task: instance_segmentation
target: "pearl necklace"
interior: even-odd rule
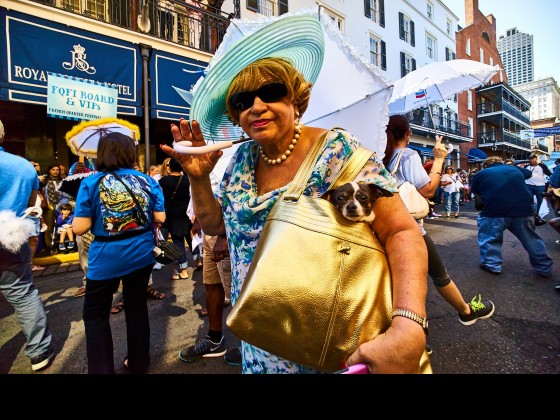
[[[292,151],[297,143],[300,136],[301,130],[301,124],[296,124],[294,131],[294,136],[288,149],[279,157],[275,159],[271,159],[267,157],[261,146],[260,153],[263,159],[267,164],[272,165],[280,164],[284,161],[290,156]]]

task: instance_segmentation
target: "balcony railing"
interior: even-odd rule
[[[195,6],[184,2],[172,0],[147,0],[147,16],[150,22],[149,29],[139,23],[138,16],[142,14],[141,1],[137,0],[31,0],[36,2],[82,16],[141,33],[146,33],[154,37],[214,54],[230,23],[229,18],[226,14],[209,6],[207,8]]]
[[[539,143],[534,144],[530,141],[521,139],[519,134],[515,133],[505,130],[502,132],[499,130],[493,130],[483,133],[478,133],[478,144],[487,146],[489,145],[493,145],[497,143],[507,143],[511,145],[530,150],[537,148],[537,149],[542,151],[548,153],[548,147]]]
[[[435,128],[437,131],[464,137],[470,137],[470,126],[447,117],[439,115],[434,115],[434,119],[433,123],[428,111],[429,110],[418,109],[404,114],[408,119],[410,124],[416,125],[426,129],[427,131],[432,130]]]
[[[477,111],[478,115],[482,115],[490,113],[499,112],[505,112],[512,116],[516,117],[521,121],[529,124],[530,119],[527,113],[521,111],[515,107],[504,101],[500,104],[496,104],[491,102],[487,102],[477,105]]]

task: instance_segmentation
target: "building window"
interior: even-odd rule
[[[467,92],[467,104],[468,110],[472,111],[472,92],[473,91],[469,90]]]
[[[62,0],[61,4],[62,8],[62,9],[70,11],[75,13],[79,13],[80,11],[80,0]]]
[[[429,20],[433,21],[433,5],[429,0],[427,3],[426,16],[427,16]]]
[[[456,58],[456,54],[450,48],[446,47],[445,49],[446,53],[446,61],[453,60]]]
[[[468,117],[469,135],[471,137],[472,137],[474,132],[473,119],[472,117]]]
[[[472,55],[471,54],[470,37],[466,42],[466,46],[465,51],[468,56]]]
[[[323,9],[326,13],[333,21],[334,22],[336,27],[343,33],[344,33],[344,19],[340,16],[331,10],[330,10],[323,6]]]
[[[402,52],[400,53],[401,57],[401,77],[403,77],[410,72],[416,70],[416,60],[409,54]]]
[[[370,34],[369,41],[370,39],[370,63],[376,66],[381,68],[382,70],[386,70],[386,47],[385,42],[378,37],[374,35]]]
[[[452,34],[452,21],[449,19],[447,19],[447,34],[450,35]]]
[[[494,61],[492,57],[490,57],[489,59],[489,63],[492,67],[494,65]]]
[[[275,2],[271,0],[247,0],[247,9],[254,11],[262,15],[270,17],[271,16],[275,16]]]
[[[480,62],[483,63],[484,63],[484,51],[481,47],[480,49]]]
[[[437,43],[436,38],[429,34],[426,34],[426,55],[433,60],[437,60]]]
[[[378,22],[378,1],[376,0],[369,0],[369,8],[370,10],[369,15],[368,17],[374,22]]]
[[[405,42],[409,43],[413,46],[415,46],[415,38],[414,21],[413,21],[401,12],[399,12],[399,29],[400,39],[404,40]]]
[[[364,13],[366,17],[374,22],[378,23],[381,27],[385,27],[384,1],[385,0],[364,0]]]
[[[105,20],[106,14],[106,9],[105,11],[106,4],[105,0],[86,0],[86,7],[84,11],[84,15],[93,18],[101,20]]]

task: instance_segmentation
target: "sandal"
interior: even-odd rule
[[[150,286],[149,286],[147,290],[147,294],[148,298],[159,300],[164,299],[166,296],[166,294],[162,292],[160,292]]]
[[[172,277],[173,280],[185,280],[189,278],[189,274],[187,273],[185,277],[181,276],[179,273],[175,273]]]
[[[116,305],[111,308],[111,314],[117,314],[124,310],[124,304],[123,300],[120,300]]]
[[[198,311],[199,318],[200,317],[206,317],[208,316],[208,312],[207,308],[203,308]]]
[[[31,267],[31,271],[41,271],[45,269],[45,267],[36,265],[32,265]]]

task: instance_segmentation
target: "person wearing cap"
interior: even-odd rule
[[[163,151],[180,162],[191,183],[194,211],[204,232],[211,235],[227,235],[232,269],[232,305],[236,302],[250,265],[266,219],[271,209],[288,187],[313,145],[326,133],[328,141],[313,169],[313,181],[304,190],[304,195],[319,196],[326,192],[343,165],[360,143],[352,134],[340,128],[327,130],[302,124],[301,119],[308,106],[313,84],[317,79],[324,56],[324,42],[321,27],[316,17],[293,16],[280,20],[242,39],[211,65],[203,80],[194,91],[190,122],[184,119],[170,127],[175,142],[190,141],[193,147],[206,146],[206,141],[215,139],[230,127],[239,125],[252,141],[240,143],[214,196],[209,176],[222,154],[222,150],[198,154],[181,153],[168,145],[160,145]],[[417,225],[397,193],[375,201],[375,216],[371,226],[386,251],[392,276],[393,308],[410,310],[419,319],[426,318],[427,274],[427,250]],[[360,345],[345,362],[347,366],[365,362],[371,373],[418,373],[421,359],[425,352],[426,336],[421,323],[403,315],[397,315],[384,334]],[[286,360],[242,341],[242,373],[317,373],[312,369]],[[393,193],[398,191],[395,180],[374,154],[354,180],[375,184]]]
[[[27,240],[14,252],[1,244],[3,238],[0,238],[0,289],[8,302],[14,307],[21,330],[26,340],[24,354],[30,359],[32,371],[37,371],[47,368],[50,364],[54,355],[51,345],[52,339],[46,312],[38,291],[33,282],[31,267],[31,249]],[[26,214],[26,209],[35,206],[39,185],[37,173],[31,163],[25,159],[7,152],[0,146],[0,173],[12,175],[0,177],[0,211],[12,210],[18,218]],[[0,144],[4,142],[5,133],[3,124],[0,120]],[[6,229],[0,229],[0,235],[4,234]]]
[[[475,196],[480,195],[483,207],[477,217],[478,235],[478,243],[480,255],[480,268],[492,274],[497,275],[501,274],[503,261],[502,254],[503,232],[507,229],[519,240],[529,256],[529,261],[536,273],[543,277],[550,277],[553,261],[547,253],[544,241],[536,231],[532,218],[533,214],[532,199],[525,185],[525,179],[522,173],[511,165],[503,164],[502,157],[492,156],[485,160],[485,168],[477,173],[472,180],[471,189]]]
[[[525,180],[526,186],[533,201],[536,197],[536,205],[533,203],[534,217],[534,222],[536,226],[546,225],[547,221],[539,216],[539,212],[541,205],[543,202],[543,198],[542,194],[546,191],[546,187],[547,181],[546,176],[552,175],[550,169],[544,164],[538,162],[537,156],[533,154],[529,156],[529,162],[525,169],[530,171],[532,175],[531,177]]]

